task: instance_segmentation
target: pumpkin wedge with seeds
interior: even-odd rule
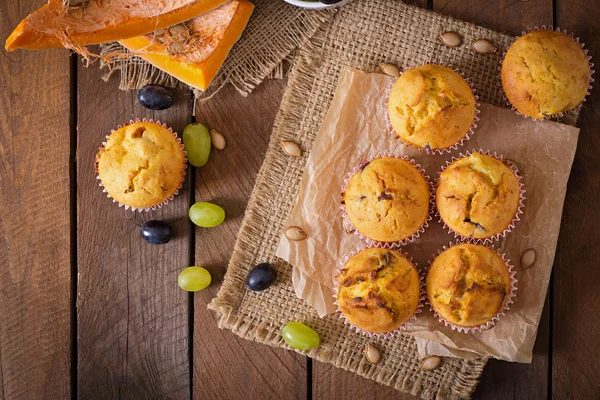
[[[149,33],[193,18],[225,4],[229,0],[155,0],[150,3],[143,0],[50,0],[47,4],[32,13],[19,24],[7,39],[5,45],[6,51],[13,51],[18,48],[29,49],[39,49],[65,47],[84,53],[83,46],[119,40]]]
[[[121,44],[151,64],[193,87],[205,90],[219,71],[233,45],[237,42],[245,28],[254,8],[253,4],[246,0],[234,0],[210,12],[198,16],[188,21],[149,34],[119,41]]]

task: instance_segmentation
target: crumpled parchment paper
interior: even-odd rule
[[[321,317],[334,312],[333,283],[342,260],[362,243],[357,235],[345,233],[341,222],[340,197],[341,187],[349,171],[361,161],[376,153],[406,154],[422,166],[431,179],[435,180],[443,164],[469,150],[488,150],[513,161],[521,171],[526,195],[524,212],[514,230],[493,245],[505,253],[517,272],[517,296],[509,311],[488,331],[472,334],[460,333],[443,326],[426,305],[415,323],[409,325],[404,333],[416,336],[420,353],[462,357],[488,356],[509,361],[531,362],[532,352],[549,282],[558,236],[567,183],[576,148],[579,129],[551,121],[536,121],[526,119],[507,109],[481,103],[478,126],[470,140],[457,150],[445,155],[427,155],[404,145],[391,135],[387,115],[387,97],[395,79],[388,76],[346,68],[342,73],[334,98],[308,157],[297,201],[287,220],[288,225],[301,226],[309,236],[307,240],[291,243],[283,234],[276,255],[294,265],[293,280],[296,294],[314,307]],[[435,216],[418,240],[403,247],[421,272],[441,249],[454,240]],[[535,264],[527,270],[520,269],[520,255],[528,248],[533,248],[538,256]]]

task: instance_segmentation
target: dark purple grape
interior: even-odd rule
[[[249,271],[246,282],[248,288],[254,291],[260,291],[264,290],[268,288],[275,282],[277,275],[275,270],[270,263],[262,263],[257,265]]]
[[[174,103],[174,93],[169,89],[160,85],[150,84],[141,88],[138,93],[138,100],[141,105],[152,110],[164,110],[170,108]]]
[[[147,242],[151,244],[165,244],[169,242],[172,238],[174,234],[172,227],[168,224],[162,221],[155,220],[151,220],[144,223],[141,227],[141,235],[143,239]]]

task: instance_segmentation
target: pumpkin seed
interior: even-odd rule
[[[529,268],[534,265],[534,264],[536,260],[536,253],[534,249],[530,248],[529,248],[522,253],[520,261],[521,265],[521,268],[524,270]]]
[[[477,53],[484,54],[495,53],[498,49],[493,43],[486,39],[482,39],[475,41],[472,45],[474,49]]]
[[[377,365],[381,360],[381,355],[378,349],[374,346],[370,344],[367,344],[365,349],[364,352],[365,357],[370,364]]]
[[[308,235],[306,233],[303,229],[297,226],[289,226],[284,233],[286,237],[290,240],[295,241],[301,241],[307,238]]]
[[[185,36],[185,37],[189,36],[189,32],[187,28],[184,24],[178,24],[168,28],[170,35],[175,36]]]
[[[445,32],[439,35],[440,39],[446,46],[451,47],[456,47],[460,45],[462,40],[460,35],[454,32]]]
[[[167,45],[166,49],[169,54],[174,55],[178,54],[184,51],[185,47],[183,43],[178,41],[173,41]]]
[[[440,366],[441,362],[441,357],[440,357],[436,355],[432,355],[423,359],[421,365],[420,364],[420,369],[424,371],[431,371],[436,369]]]
[[[63,4],[66,6],[71,7],[80,7],[85,8],[89,4],[89,0],[63,0]]]
[[[281,147],[285,153],[293,157],[300,157],[302,153],[300,146],[296,143],[292,141],[282,141],[281,143]]]
[[[210,130],[211,142],[213,147],[218,150],[222,150],[225,149],[226,145],[226,140],[224,136],[219,132],[213,129]]]
[[[383,73],[389,76],[395,77],[399,77],[400,73],[399,69],[396,65],[388,63],[381,63],[379,66]]]

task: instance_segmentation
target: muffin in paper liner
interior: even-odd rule
[[[578,112],[586,101],[587,97],[592,89],[593,77],[595,70],[593,69],[594,65],[591,61],[592,57],[588,54],[589,50],[585,48],[585,44],[579,42],[579,37],[575,37],[573,32],[569,33],[566,29],[562,30],[558,27],[554,29],[552,25],[549,26],[543,25],[540,27],[536,26],[527,30],[522,32],[521,36],[517,36],[513,42],[504,51],[499,63],[498,71],[499,71],[499,85],[505,104],[514,112],[526,119],[530,119],[534,121],[539,121],[545,119],[556,119],[575,112]],[[529,33],[540,30],[544,30],[560,32],[574,40],[582,49],[588,61],[588,67],[590,72],[587,93],[579,104],[573,108],[562,112],[546,116],[539,119],[525,115],[518,111],[516,107],[509,101],[503,87],[502,81],[500,76],[504,60],[509,49],[516,40]]]
[[[470,150],[464,153],[460,153],[457,157],[454,157],[443,166],[441,171],[438,172],[438,178],[435,183],[433,194],[433,199],[435,210],[435,215],[446,230],[455,235],[455,238],[461,241],[480,244],[486,244],[505,237],[507,233],[511,232],[514,228],[517,221],[519,221],[524,209],[525,193],[524,186],[522,182],[522,177],[514,162],[509,162],[495,152],[493,153],[481,150]],[[451,228],[442,218],[438,209],[436,201],[436,194],[439,183],[439,176],[453,163],[458,160],[473,154],[474,153],[480,153],[494,158],[504,163],[513,173],[517,179],[519,187],[519,200],[517,209],[512,220],[506,228],[502,232],[487,238],[476,238],[465,236]]]
[[[144,118],[141,120],[137,117],[136,120],[131,120],[120,125],[115,129],[110,130],[112,135],[115,131],[131,124],[143,122],[156,124],[168,130],[173,135],[180,147],[183,154],[183,163],[181,176],[177,188],[171,195],[161,202],[153,206],[138,208],[119,202],[110,195],[104,186],[98,172],[98,158],[95,162],[96,175],[96,179],[99,180],[99,186],[103,188],[102,190],[108,198],[112,199],[113,203],[117,203],[119,207],[123,207],[127,210],[136,211],[148,211],[153,210],[169,203],[178,193],[181,188],[186,175],[187,163],[186,153],[184,149],[184,146],[181,140],[173,130],[164,123],[162,123],[158,120],[148,119]],[[107,135],[102,143],[102,147],[98,148],[100,152],[106,145],[110,135]]]
[[[443,246],[434,258],[430,260],[428,265],[425,270],[425,278],[427,276],[434,260],[445,251],[454,246],[462,244],[475,244],[483,246],[487,248],[500,256],[505,263],[507,267],[510,279],[510,286],[509,291],[506,295],[502,306],[491,320],[478,326],[470,327],[461,326],[448,321],[437,312],[431,303],[426,293],[425,298],[425,302],[438,320],[446,326],[456,331],[467,334],[482,332],[491,329],[496,323],[506,312],[510,310],[510,304],[514,303],[514,298],[516,297],[517,285],[516,272],[510,260],[501,252],[483,244],[466,241],[450,242],[448,246]]]
[[[342,201],[341,207],[342,213],[342,225],[344,230],[348,233],[352,233],[360,237],[367,245],[372,246],[384,247],[390,249],[395,249],[412,242],[420,236],[429,225],[429,223],[432,219],[434,204],[434,188],[433,183],[422,167],[414,160],[405,155],[401,155],[385,152],[383,153],[379,152],[364,160],[354,167],[347,175],[341,188],[342,197],[346,191],[349,181],[355,174],[359,172],[370,163],[374,160],[381,158],[396,158],[401,159],[407,162],[417,169],[417,170],[424,178],[429,190],[429,199],[428,212],[424,221],[413,235],[399,241],[389,242],[378,241],[370,238],[360,232],[352,222],[348,216],[345,203]]]
[[[356,332],[369,337],[394,337],[399,333],[407,328],[408,325],[414,323],[421,312],[426,299],[424,276],[413,261],[405,252],[400,249],[391,249],[378,245],[369,245],[361,244],[342,260],[338,273],[346,264],[350,259],[365,250],[373,248],[380,248],[395,251],[399,253],[411,264],[418,274],[419,280],[419,298],[417,307],[413,315],[398,328],[393,331],[381,333],[367,331],[351,323],[341,310],[338,301],[339,282],[336,276],[334,280],[334,286],[333,291],[334,303],[337,308],[336,312],[345,325],[348,325],[353,328]]]
[[[388,127],[389,134],[406,145],[428,155],[441,155],[458,149],[458,147],[463,146],[470,138],[473,135],[479,120],[478,114],[480,113],[479,106],[480,106],[479,97],[476,92],[476,90],[470,80],[461,72],[457,69],[451,66],[443,64],[438,64],[431,62],[427,62],[422,64],[412,64],[407,68],[404,69],[403,73],[410,69],[424,65],[439,65],[450,69],[461,77],[469,86],[474,97],[474,107],[475,109],[472,124],[466,134],[458,141],[452,145],[441,149],[433,149],[429,146],[421,147],[403,140],[396,132],[392,125],[389,112],[387,112],[386,122]],[[393,86],[386,91],[386,109]]]

